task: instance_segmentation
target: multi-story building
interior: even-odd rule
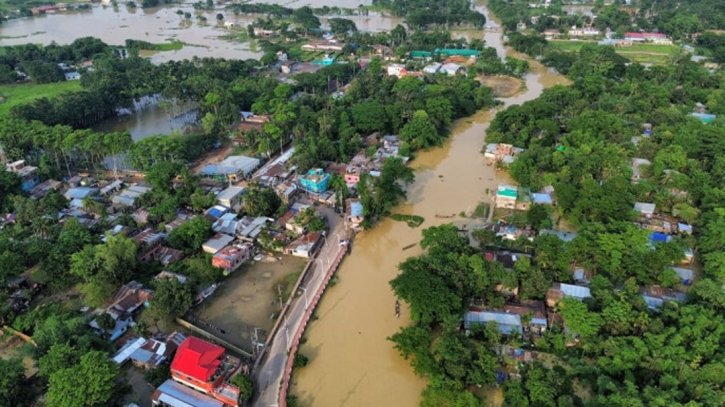
[[[221,347],[195,337],[188,337],[179,347],[171,365],[171,371],[172,379],[177,382],[215,399],[230,407],[238,407],[240,392],[239,388],[229,383],[230,379],[240,371],[241,365],[240,359],[227,355],[225,349]]]

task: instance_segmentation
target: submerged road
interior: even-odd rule
[[[323,282],[328,270],[333,264],[340,250],[340,240],[346,238],[344,227],[341,217],[329,208],[321,206],[317,209],[327,218],[329,229],[312,267],[300,287],[302,294],[295,299],[276,332],[272,342],[269,346],[263,361],[256,373],[257,395],[253,405],[257,407],[269,407],[278,406],[278,400],[280,388],[287,360],[287,353],[292,345],[292,341],[302,322],[306,311]]]

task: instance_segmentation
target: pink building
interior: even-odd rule
[[[361,171],[359,167],[353,166],[351,165],[346,168],[344,178],[346,183],[349,184],[356,184],[360,181],[360,177]]]
[[[236,269],[247,260],[248,260],[251,254],[251,246],[246,244],[239,244],[235,245],[230,245],[225,247],[213,255],[212,264],[215,267],[223,268],[225,270],[224,274],[227,275]]]

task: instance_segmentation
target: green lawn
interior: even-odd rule
[[[0,116],[7,115],[12,107],[21,104],[28,103],[35,99],[43,97],[52,98],[57,96],[66,91],[81,90],[80,81],[68,81],[62,82],[43,84],[27,84],[0,86],[0,95],[4,99],[0,103]]]
[[[677,47],[673,45],[637,44],[636,45],[621,47],[616,47],[616,52],[634,62],[657,64],[666,64],[671,51]],[[581,41],[570,41],[554,40],[549,42],[550,48],[557,51],[572,52],[578,52],[585,44],[593,42]]]

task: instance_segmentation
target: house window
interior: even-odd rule
[[[186,375],[186,380],[191,381],[192,381],[191,377],[187,376]]]

